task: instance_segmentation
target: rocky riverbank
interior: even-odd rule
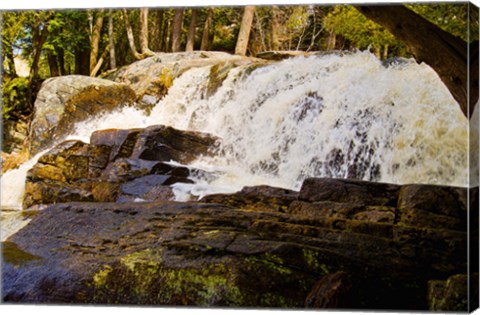
[[[316,179],[305,180],[300,193],[272,187],[252,187],[235,194],[209,196],[198,202],[104,203],[70,203],[54,205],[36,213],[29,225],[8,239],[3,245],[3,300],[7,302],[36,303],[128,304],[257,307],[383,309],[410,310],[446,310],[467,311],[469,302],[467,289],[470,280],[472,292],[479,292],[475,280],[478,275],[468,276],[467,231],[468,202],[474,204],[478,198],[478,191],[468,199],[466,189],[424,185],[395,185],[348,180]],[[476,270],[472,263],[469,270]]]
[[[191,54],[159,54],[105,75],[102,79],[69,76],[46,80],[39,94],[29,139],[31,153],[49,150],[23,170],[27,175],[21,215],[32,219],[30,223],[2,243],[2,300],[9,303],[55,303],[145,305],[187,305],[209,307],[325,308],[329,309],[469,311],[478,304],[478,256],[478,189],[416,184],[397,185],[348,179],[308,178],[314,174],[330,177],[378,178],[383,163],[373,159],[376,152],[398,143],[383,144],[381,138],[368,142],[369,131],[359,128],[379,119],[374,108],[358,109],[357,103],[341,104],[326,102],[332,91],[317,94],[318,81],[303,81],[312,63],[305,64],[295,80],[291,78],[293,62],[285,69],[282,83],[278,81],[278,70],[260,69],[254,84],[273,83],[251,93],[248,83],[252,72],[274,61],[212,53],[196,52]],[[264,185],[246,187],[233,194],[206,194],[200,186],[226,176],[239,187],[249,171],[276,176],[308,150],[310,154],[292,174],[299,186],[293,190]],[[137,128],[122,125],[130,116],[115,122],[116,129],[88,128],[79,140],[63,141],[84,121],[127,106],[146,117],[157,111],[169,99],[169,110]],[[207,111],[235,112],[222,122],[227,132],[204,132],[181,130],[158,124],[157,118],[179,119],[190,127],[197,118],[214,120]],[[392,165],[389,171],[420,170],[436,156],[416,151],[430,142],[410,143],[400,137],[401,146],[415,151],[415,156]],[[464,161],[460,158],[441,162],[448,168],[429,168],[435,179],[444,173],[458,179],[463,173],[462,163],[452,169],[452,161]],[[235,166],[246,173],[228,173],[225,169],[251,152],[261,155],[261,159]],[[188,164],[204,155],[215,161],[228,151],[234,157],[221,164]],[[290,122],[263,139],[264,130],[250,127],[265,123],[274,125],[283,119]],[[191,184],[201,192],[174,202],[179,188]],[[272,150],[260,153],[261,149],[293,129],[298,133],[279,141]],[[231,133],[241,133],[238,138],[255,140],[243,146],[227,141]],[[337,119],[317,120],[323,111],[331,112],[343,108]],[[209,104],[215,100],[218,106],[190,108],[187,117],[174,115],[175,111],[186,111],[188,106]],[[270,113],[280,105],[288,110],[277,121],[271,119]],[[412,103],[410,97],[403,105],[381,102],[374,106],[391,109]],[[317,134],[319,126],[336,120],[333,135],[327,129]],[[397,128],[397,122],[376,128],[387,134]],[[292,93],[292,89],[298,90],[298,97],[284,104],[281,99]],[[230,128],[245,112],[251,121],[240,120],[240,129]],[[275,105],[259,116],[251,116],[264,105]],[[449,142],[442,138],[442,146],[435,147],[445,155]],[[337,148],[327,144],[341,139],[346,146]],[[324,74],[335,72],[339,65],[335,63]],[[190,95],[176,106],[176,99],[184,97],[185,90]],[[343,133],[351,133],[352,138],[336,138]],[[393,156],[398,148],[393,148],[384,156]],[[277,55],[268,57],[276,60],[289,56]],[[299,136],[303,146],[294,146]],[[296,154],[284,156],[292,148]],[[237,87],[243,92],[234,96]],[[327,152],[323,160],[317,155]],[[275,96],[275,102],[264,103]]]

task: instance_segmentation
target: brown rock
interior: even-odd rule
[[[312,290],[308,295],[305,302],[305,308],[329,308],[331,309],[352,307],[349,304],[349,299],[348,295],[352,285],[347,273],[343,271],[338,271],[338,272],[324,276],[316,283]]]
[[[155,161],[168,161],[172,160],[183,164],[187,164],[202,155],[208,154],[216,145],[218,138],[203,133],[188,131],[182,131],[166,126],[157,125],[145,128],[139,136],[132,153],[131,158]]]
[[[34,116],[31,124],[29,136],[30,144],[30,151],[32,155],[37,153],[51,146],[54,142],[65,138],[66,135],[70,134],[74,123],[85,120],[93,115],[103,112],[110,111],[120,106],[127,105],[133,105],[136,96],[132,89],[125,85],[102,79],[76,75],[71,75],[46,79],[42,85],[34,105]]]
[[[304,181],[300,191],[299,200],[311,202],[326,201],[349,203],[359,205],[397,206],[398,192],[400,186],[390,184],[367,182],[358,180],[348,179],[311,178],[309,178]]]

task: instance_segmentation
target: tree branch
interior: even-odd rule
[[[402,5],[393,5],[379,6],[356,6],[358,10],[368,18],[383,26],[397,38],[408,46],[414,55],[417,61],[426,63],[434,69],[458,103],[464,115],[468,118],[472,115],[475,104],[478,100],[478,70],[473,72],[469,81],[468,77],[469,65],[468,44],[461,39],[445,31]],[[476,63],[478,68],[478,47],[475,54],[470,54],[472,65]],[[478,43],[472,45],[478,46]]]

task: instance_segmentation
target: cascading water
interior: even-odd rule
[[[164,124],[179,129],[207,132],[222,138],[222,145],[214,157],[199,157],[191,166],[212,172],[210,176],[194,178],[195,184],[178,184],[175,189],[179,200],[189,195],[200,196],[210,193],[237,191],[244,186],[264,184],[298,190],[305,177],[323,177],[352,178],[401,184],[422,183],[468,186],[468,122],[446,88],[432,69],[424,64],[418,64],[412,60],[404,60],[385,65],[369,52],[358,52],[353,54],[298,57],[254,69],[251,65],[233,68],[221,85],[214,93],[208,90],[211,71],[211,66],[190,69],[177,78],[165,97],[154,107],[148,117],[143,111],[127,108],[78,124],[71,137],[88,142],[91,131],[109,128],[123,128],[144,127],[155,124]],[[2,177],[2,187],[14,184],[6,181],[8,173]],[[2,207],[5,200],[2,193]]]

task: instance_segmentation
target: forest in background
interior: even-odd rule
[[[3,120],[28,120],[32,113],[34,98],[42,81],[48,78],[61,75],[78,74],[96,76],[102,73],[131,63],[149,56],[156,52],[174,52],[200,50],[224,51],[241,55],[256,56],[259,52],[270,51],[299,50],[303,51],[364,50],[369,49],[381,59],[411,55],[407,47],[381,26],[368,19],[351,5],[294,5],[286,6],[209,7],[175,8],[104,9],[31,11],[7,11],[2,13],[2,64]],[[468,3],[450,4],[409,4],[409,8],[446,31],[468,42],[478,40],[478,11],[469,11]],[[28,75],[18,75],[15,65],[16,60],[23,60],[28,66]]]

